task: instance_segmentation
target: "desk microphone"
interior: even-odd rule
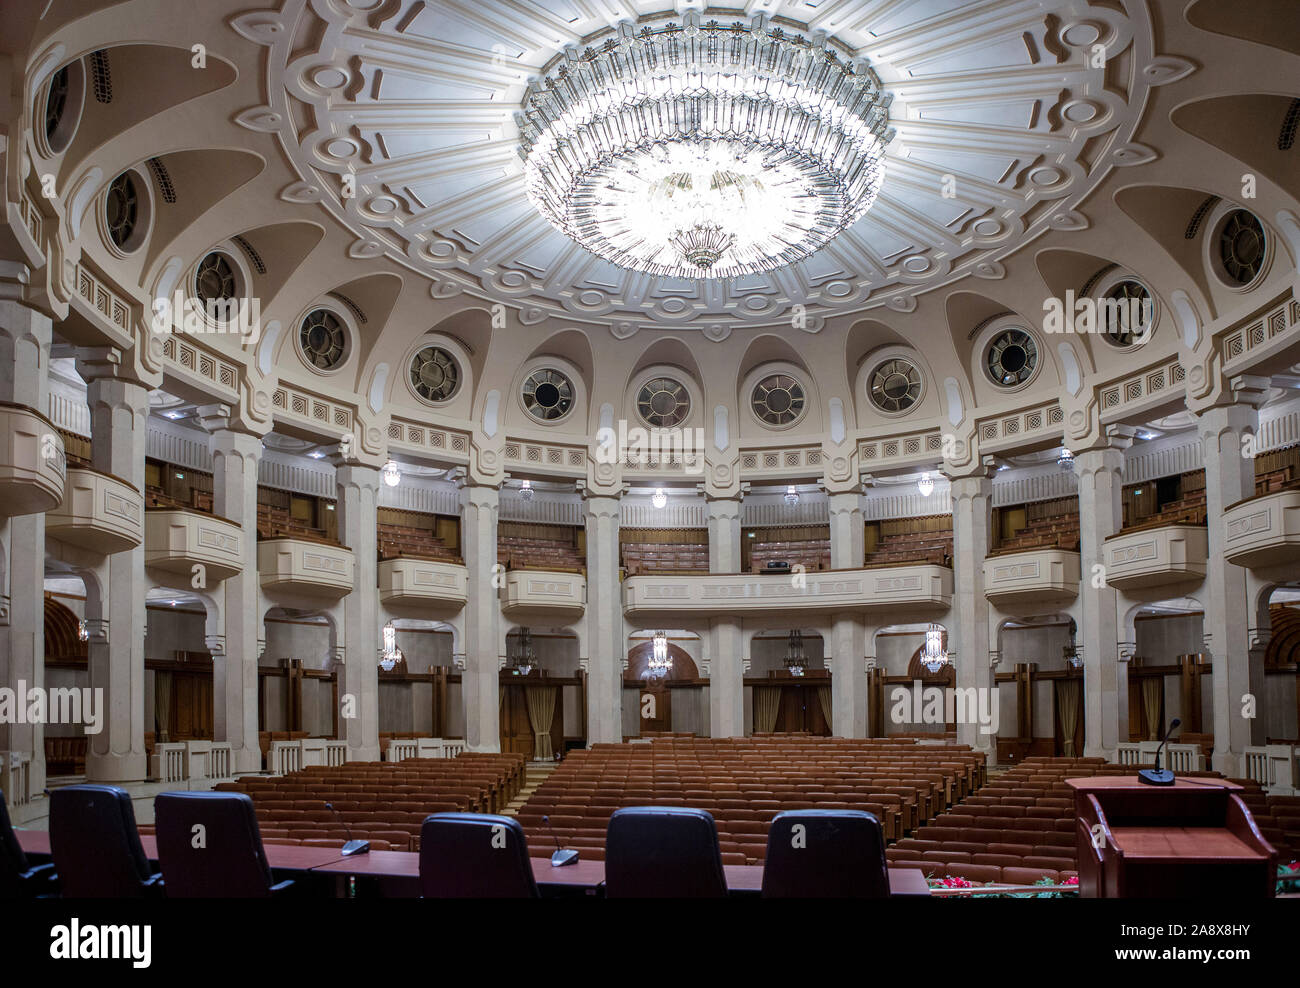
[[[369,853],[370,849],[370,844],[368,840],[353,839],[350,829],[341,815],[330,802],[325,802],[325,807],[336,815],[348,835],[348,839],[341,850],[343,857]]]
[[[551,858],[551,864],[554,868],[574,864],[579,860],[579,853],[577,849],[563,849],[550,824],[548,815],[544,815],[542,819],[556,844],[557,849]]]
[[[1175,781],[1174,773],[1168,769],[1160,769],[1160,755],[1174,729],[1181,725],[1180,719],[1175,718],[1171,723],[1155,755],[1154,768],[1141,770],[1138,774],[1140,782],[1151,785],[1166,786],[1173,785]]]

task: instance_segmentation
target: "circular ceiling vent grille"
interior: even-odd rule
[[[1033,376],[1038,360],[1037,344],[1029,333],[1020,328],[1010,328],[997,333],[987,348],[985,355],[985,366],[991,380],[1001,387],[1016,387],[1026,382]]]
[[[774,374],[763,378],[754,387],[751,397],[751,406],[755,414],[761,421],[774,426],[783,426],[791,424],[800,418],[805,408],[805,393],[803,385],[789,374]]]
[[[521,395],[525,409],[534,417],[543,421],[554,421],[564,417],[572,409],[574,401],[574,387],[568,376],[550,367],[532,372],[523,384]]]
[[[1106,294],[1106,304],[1102,305],[1103,337],[1113,346],[1125,349],[1145,341],[1153,326],[1153,300],[1145,286],[1135,280],[1124,280],[1113,286]]]
[[[139,218],[140,205],[138,191],[131,172],[125,172],[116,177],[109,186],[105,202],[105,218],[109,234],[113,244],[121,250],[128,250],[135,246],[135,234]]]
[[[670,378],[661,377],[648,380],[639,390],[636,404],[638,413],[647,424],[656,427],[673,427],[685,420],[690,413],[691,399],[684,385]]]
[[[345,360],[347,338],[342,322],[337,315],[325,309],[315,309],[303,319],[300,329],[300,348],[310,366],[323,370],[336,369]]]
[[[205,256],[198,266],[195,278],[195,293],[199,300],[206,305],[210,303],[227,303],[235,299],[238,291],[234,265],[224,254],[214,251]]]
[[[1225,273],[1237,285],[1248,285],[1255,281],[1263,270],[1266,254],[1266,234],[1258,218],[1246,210],[1236,209],[1227,216],[1220,230],[1218,241],[1219,258]]]
[[[909,361],[901,358],[893,358],[882,363],[872,372],[868,386],[869,397],[874,406],[883,411],[892,413],[904,411],[914,406],[920,397],[922,389],[922,377],[917,367]]]
[[[422,349],[415,354],[410,363],[411,386],[418,396],[429,402],[443,402],[449,399],[456,393],[460,380],[459,367],[449,352],[439,347],[430,346]]]

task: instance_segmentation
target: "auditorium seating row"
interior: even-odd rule
[[[848,739],[774,735],[755,739],[655,738],[647,744],[595,745],[590,751],[573,751],[530,797],[517,814],[531,843],[544,853],[553,831],[561,841],[598,860],[603,854],[606,824],[615,809],[631,806],[673,806],[703,809],[714,815],[725,864],[757,864],[763,861],[770,822],[779,811],[799,809],[863,809],[878,816],[887,839],[898,839],[982,784],[985,770],[984,755],[962,745],[926,745],[892,739]]]
[[[622,563],[628,576],[643,574],[685,574],[709,571],[708,543],[687,543],[677,544],[628,542],[621,545]]]
[[[257,531],[259,539],[284,538],[302,539],[333,544],[339,544],[328,538],[324,529],[308,525],[304,522],[291,516],[288,509],[259,502],[257,506]]]
[[[930,531],[917,531],[882,535],[873,551],[866,554],[865,566],[933,564],[950,566],[953,552],[953,533],[951,529]]]
[[[750,548],[750,563],[752,572],[761,573],[765,571],[769,563],[787,563],[791,566],[802,565],[807,571],[820,570],[827,570],[831,568],[831,556],[829,538],[780,542],[766,541],[753,542]]]
[[[404,557],[426,558],[460,564],[460,556],[430,530],[411,526],[383,523],[378,523],[377,528],[379,559],[383,560]]]
[[[585,558],[574,543],[560,539],[544,539],[513,536],[499,536],[498,541],[498,562],[510,569],[543,569],[564,572],[583,572],[585,568]]]
[[[1079,518],[1077,514],[1061,514],[1032,520],[1014,536],[1003,540],[993,554],[1001,554],[1019,552],[1037,548],[1052,548],[1078,552],[1080,543]]]
[[[1188,493],[1182,497],[1161,507],[1159,511],[1131,525],[1126,525],[1121,531],[1128,532],[1172,525],[1205,525],[1207,519],[1206,496],[1203,488]]]
[[[88,743],[88,738],[84,736],[76,737],[52,737],[46,736],[45,741],[46,770],[48,776],[77,775],[84,774]]]
[[[279,777],[249,776],[215,786],[218,791],[245,792],[253,799],[262,833],[269,843],[301,843],[337,847],[351,836],[385,844],[384,850],[417,850],[421,824],[430,813],[460,811],[492,813],[504,808],[526,783],[526,763],[523,755],[465,752],[452,759],[407,759],[399,763],[353,762],[338,767],[314,766]]]

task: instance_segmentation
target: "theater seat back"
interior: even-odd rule
[[[714,818],[704,810],[674,807],[628,807],[616,811],[610,816],[606,839],[606,895],[611,898],[666,898],[725,897],[727,888]]]
[[[51,850],[59,878],[63,896],[69,898],[137,898],[145,894],[153,872],[140,842],[131,798],[125,790],[111,785],[85,784],[53,789],[50,794],[49,830]]]
[[[883,832],[878,819],[870,812],[850,810],[795,810],[780,813],[774,818],[769,833],[761,893],[768,898],[884,898],[890,895]]]
[[[252,800],[247,794],[226,792],[172,792],[159,794],[155,800],[155,830],[160,864],[168,898],[264,898],[272,895],[272,876],[265,854]]]
[[[532,870],[523,829],[517,820],[510,817],[477,813],[446,812],[429,815],[422,824],[419,865],[422,894],[428,898],[537,898],[539,894]]]

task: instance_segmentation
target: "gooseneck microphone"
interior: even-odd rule
[[[1138,774],[1140,782],[1151,785],[1158,785],[1162,786],[1173,785],[1175,781],[1174,773],[1168,769],[1161,769],[1160,756],[1172,733],[1181,723],[1180,718],[1175,718],[1170,724],[1162,741],[1156,752],[1153,768],[1141,770]]]
[[[541,818],[554,840],[557,849],[551,857],[551,864],[554,868],[574,864],[579,860],[579,851],[575,849],[563,849],[549,821],[549,815],[545,815]]]
[[[335,814],[348,835],[348,839],[340,852],[344,857],[369,853],[370,849],[370,844],[368,840],[353,839],[350,829],[342,816],[330,802],[325,802],[325,807]]]

